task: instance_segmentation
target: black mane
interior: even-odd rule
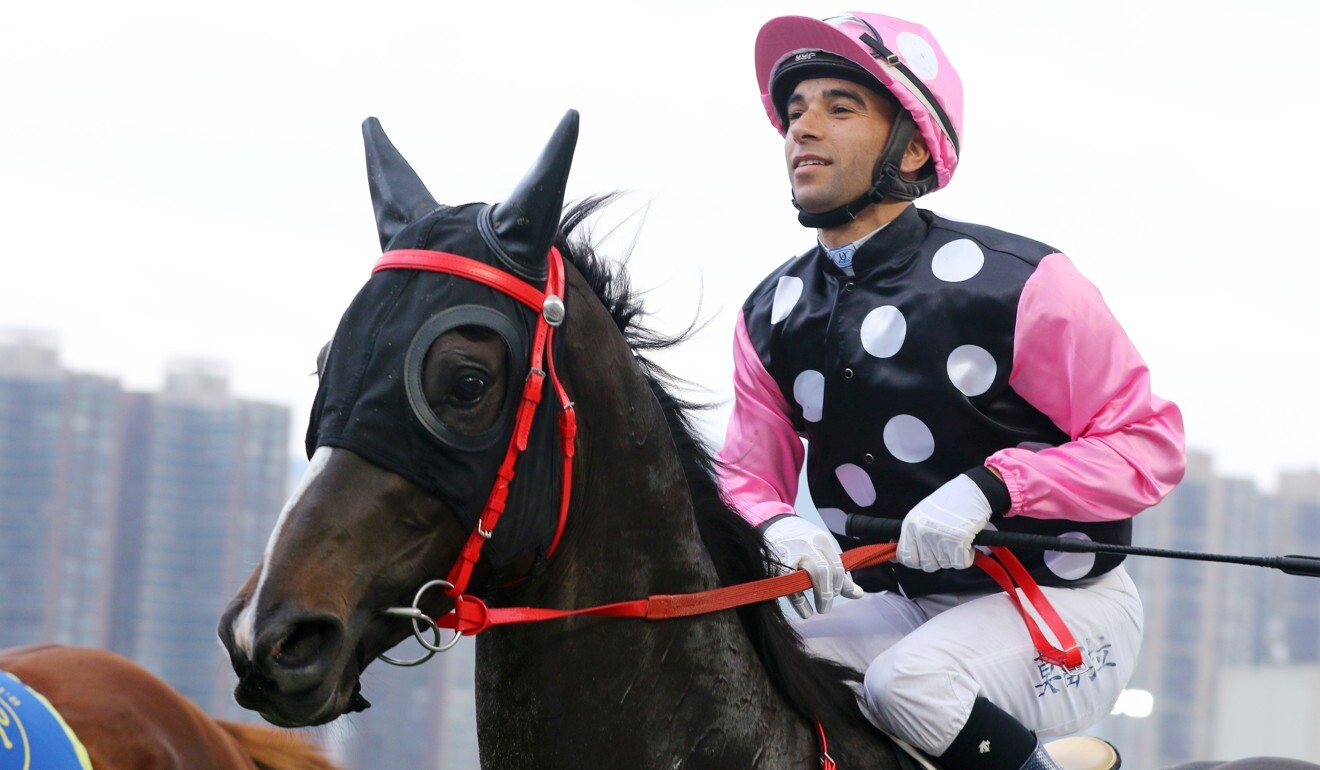
[[[591,245],[589,235],[574,232],[591,216],[620,196],[616,193],[588,198],[567,208],[563,215],[557,245],[564,257],[579,270],[612,317],[631,348],[665,414],[691,492],[698,528],[724,586],[744,583],[777,575],[759,533],[731,509],[719,491],[714,453],[694,429],[692,413],[709,406],[674,395],[683,382],[640,353],[667,349],[682,343],[698,328],[695,322],[674,335],[664,335],[641,325],[647,313],[621,265],[608,263]],[[863,721],[848,683],[862,680],[859,671],[811,656],[775,601],[739,607],[739,618],[777,688],[805,719],[826,723]]]

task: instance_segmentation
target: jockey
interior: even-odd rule
[[[1078,641],[1086,668],[1071,671],[1039,659],[1022,619],[995,583],[973,565],[973,536],[985,528],[1130,544],[1132,517],[1161,500],[1182,478],[1186,459],[1178,407],[1152,394],[1147,367],[1097,291],[1058,250],[1018,235],[948,219],[914,206],[913,200],[948,184],[960,158],[963,103],[961,81],[931,34],[922,26],[878,14],[859,13],[823,20],[781,16],[763,25],[756,42],[756,71],[769,120],[781,133],[798,221],[817,232],[817,244],[774,270],[747,298],[735,329],[735,404],[719,461],[724,496],[758,529],[783,569],[807,569],[813,594],[791,596],[800,632],[811,651],[866,672],[858,700],[873,724],[957,769],[1055,768],[1038,739],[1083,730],[1109,712],[1133,671],[1142,636],[1142,603],[1118,556],[1052,553],[1017,553]],[[839,555],[848,514],[902,520],[896,562],[845,573]],[[811,497],[828,529],[796,514],[794,507],[804,454]]]

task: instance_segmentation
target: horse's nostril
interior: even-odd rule
[[[321,656],[324,650],[335,643],[341,628],[337,622],[327,619],[302,620],[293,624],[286,635],[270,649],[270,658],[276,666],[285,669],[296,669],[303,668],[315,663]]]

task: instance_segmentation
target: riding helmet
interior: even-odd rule
[[[923,137],[931,155],[931,163],[915,184],[908,182],[907,195],[894,196],[910,198],[948,185],[959,158],[963,113],[962,82],[933,36],[922,26],[880,14],[852,13],[820,20],[795,15],[773,18],[760,29],[755,46],[755,61],[760,93],[770,121],[781,134],[786,133],[786,103],[798,83],[807,78],[835,77],[866,85],[881,94],[890,93],[908,114]],[[895,150],[900,157],[905,145]]]

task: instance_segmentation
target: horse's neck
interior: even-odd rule
[[[734,612],[723,612],[689,619],[662,621],[583,618],[495,629],[481,638],[477,670],[483,761],[488,766],[514,767],[653,766],[660,759],[688,758],[688,767],[808,767],[816,761],[815,741],[774,689]],[[570,520],[564,540],[545,573],[504,598],[501,603],[577,608],[665,593],[689,593],[717,586],[715,569],[697,531],[685,474],[659,405],[640,373],[615,382],[586,385],[573,397],[582,405],[592,398],[608,399],[611,409],[579,407],[580,437]]]
[[[780,699],[732,611],[689,619],[662,621],[604,618],[578,618],[489,631],[480,641],[477,670],[483,763],[490,767],[656,767],[663,760],[686,758],[686,767],[788,768],[813,766],[815,746],[791,710]],[[605,502],[616,509],[610,534],[575,530],[539,582],[550,588],[523,593],[530,604],[574,608],[644,597],[656,593],[685,593],[715,586],[714,571],[692,528],[687,542],[676,535],[674,517],[648,483],[641,483],[632,499],[622,495]],[[620,468],[639,467],[640,455],[615,454],[610,462]]]

